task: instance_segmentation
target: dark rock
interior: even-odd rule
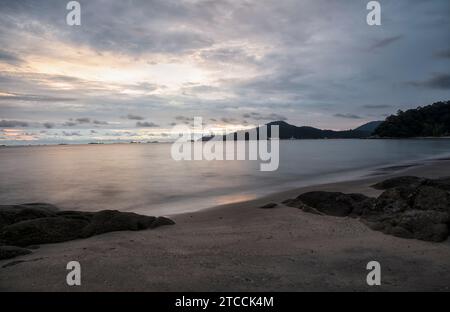
[[[88,225],[87,221],[73,219],[57,216],[59,217],[52,217],[35,219],[31,220],[23,221],[4,227],[0,233],[0,239],[9,245],[20,246],[24,246],[36,244],[54,243],[67,241],[80,238],[84,227]]]
[[[413,197],[414,189],[406,187],[398,187],[396,188],[390,188],[385,191],[377,198],[374,209],[376,213],[396,213],[408,210]]]
[[[450,177],[443,177],[443,178],[428,180],[424,183],[426,185],[438,188],[443,190],[450,191]]]
[[[32,253],[30,250],[23,248],[12,246],[0,246],[0,260],[12,258],[17,256],[26,255]]]
[[[262,209],[269,209],[277,207],[277,203],[269,203],[260,207]]]
[[[106,211],[101,211],[94,214],[90,222],[83,230],[83,236],[86,237],[114,231],[123,231],[128,230],[135,231],[150,228],[157,218],[153,217],[141,215],[133,213],[115,211],[109,210],[104,210]]]
[[[413,238],[421,240],[439,242],[446,240],[449,234],[447,223],[450,221],[449,214],[442,212],[415,210],[410,210],[403,213],[394,214],[389,216],[380,216],[378,220],[373,219],[368,224],[372,229],[380,231],[387,234],[405,238]]]
[[[449,235],[450,215],[450,193],[447,188],[450,182],[450,178],[434,179],[429,179],[414,177],[400,177],[386,180],[375,185],[376,188],[386,190],[376,199],[359,194],[346,194],[335,192],[311,192],[302,194],[295,199],[290,199],[284,202],[286,205],[296,207],[308,212],[337,216],[345,216],[358,217],[372,229],[391,235],[406,238],[411,238],[428,241],[439,242],[446,240]]]
[[[0,230],[0,245],[28,246],[49,243],[55,243],[67,241],[80,238],[84,238],[108,232],[130,230],[134,231],[174,224],[172,220],[162,217],[155,217],[140,215],[133,213],[123,212],[108,210],[97,212],[59,211],[54,207],[50,205],[40,204],[32,205],[3,206],[2,214],[4,225]]]
[[[338,192],[333,192],[313,191],[315,192],[310,192],[299,195],[296,199],[284,202],[286,205],[299,208],[304,210],[308,208],[303,205],[309,206],[320,213],[333,216],[338,216],[340,217],[349,216],[350,214],[359,215],[366,209],[370,209],[373,199],[361,194],[346,194]]]
[[[413,209],[424,210],[429,210],[442,211],[450,213],[450,194],[449,192],[439,188],[428,186],[419,186],[415,191],[413,195],[414,197],[412,200],[411,205]]]
[[[55,206],[47,204],[37,203],[29,203],[31,204],[13,205],[0,205],[0,229],[8,225],[23,221],[40,218],[49,217],[55,216],[58,210]]]
[[[394,177],[372,185],[373,188],[381,190],[384,190],[397,187],[417,187],[427,180],[428,179],[411,176],[402,176],[400,177]]]
[[[168,218],[164,217],[157,217],[156,219],[150,226],[151,229],[161,226],[168,225],[174,225],[175,223],[174,221]]]

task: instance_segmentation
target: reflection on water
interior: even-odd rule
[[[260,172],[258,161],[173,161],[170,156],[170,144],[130,144],[24,147],[0,148],[0,203],[7,204],[30,202],[46,202],[58,205],[65,209],[95,210],[106,209],[117,209],[145,213],[170,214],[183,211],[192,211],[215,205],[247,200],[272,192],[292,187],[347,177],[352,174],[366,172],[371,168],[431,157],[447,157],[450,152],[450,140],[302,140],[302,141],[280,141],[280,168],[273,172]]]

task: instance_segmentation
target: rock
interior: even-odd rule
[[[421,186],[416,189],[414,193],[414,197],[411,203],[413,209],[424,210],[429,210],[442,211],[450,213],[450,194],[449,192],[439,188],[428,186]]]
[[[277,203],[269,203],[260,207],[262,209],[269,209],[277,207]]]
[[[284,202],[286,205],[299,208],[303,210],[307,210],[311,211],[310,207],[320,213],[328,215],[341,217],[348,216],[351,214],[360,215],[365,209],[369,209],[372,204],[373,200],[366,196],[361,194],[346,194],[338,192],[331,192],[315,191],[302,194],[295,199]]]
[[[91,236],[114,231],[122,231],[129,230],[134,231],[174,224],[172,220],[162,217],[155,217],[140,215],[133,213],[108,210],[97,212],[63,211],[59,211],[53,206],[42,204],[35,204],[35,207],[29,205],[3,206],[2,214],[4,225],[0,230],[0,245],[26,246],[62,242],[80,238],[86,238]]]
[[[4,227],[0,233],[0,240],[9,245],[20,246],[25,246],[39,244],[63,242],[80,238],[84,227],[85,227],[89,224],[87,221],[68,218],[57,216],[23,221]]]
[[[40,218],[55,216],[58,210],[55,206],[47,204],[37,203],[29,203],[31,204],[13,205],[0,205],[0,229],[8,225],[16,223],[22,221]]]
[[[295,199],[290,199],[284,202],[286,205],[299,208],[306,212],[316,213],[337,216],[344,216],[357,217],[372,229],[388,234],[404,238],[412,238],[426,241],[441,242],[447,239],[449,235],[450,215],[450,193],[448,189],[450,182],[450,178],[429,179],[407,176],[388,179],[373,186],[377,188],[386,190],[377,198],[370,198],[360,194],[345,194],[337,192],[311,192],[302,194]]]
[[[449,234],[447,223],[450,221],[449,214],[442,212],[415,210],[410,210],[405,212],[389,216],[389,217],[383,216],[382,215],[378,221],[373,220],[368,224],[372,229],[380,231],[387,234],[405,238],[413,238],[421,240],[439,242],[446,240]]]
[[[390,188],[385,191],[377,198],[374,209],[374,213],[396,213],[400,212],[405,211],[410,208],[410,203],[413,199],[414,189],[406,187],[398,187],[394,188]]]
[[[0,246],[0,260],[12,258],[17,256],[26,255],[32,253],[30,250],[23,248],[12,246]]]
[[[384,190],[396,187],[416,187],[420,185],[428,179],[411,176],[402,176],[400,177],[394,177],[372,185],[373,188],[381,190]]]
[[[156,219],[150,226],[151,229],[161,226],[168,225],[174,225],[175,223],[174,221],[168,218],[164,217],[157,217]]]
[[[128,230],[135,231],[150,228],[157,218],[153,217],[140,215],[134,213],[114,211],[112,210],[104,210],[106,211],[101,211],[94,214],[90,222],[83,230],[83,237],[87,237],[104,233],[115,231],[123,231]]]
[[[450,177],[443,177],[443,178],[428,180],[424,183],[426,185],[438,188],[443,190],[450,191]]]

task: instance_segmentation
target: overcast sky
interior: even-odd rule
[[[43,143],[68,141],[123,140],[145,140],[162,139],[173,124],[190,124],[195,116],[201,116],[204,122],[219,128],[238,129],[281,119],[293,124],[332,129],[350,129],[372,120],[379,120],[398,110],[450,99],[450,0],[400,0],[380,1],[382,8],[382,26],[367,26],[366,0],[250,0],[246,1],[198,0],[172,1],[81,0],[81,26],[67,26],[66,0],[0,0],[0,145],[14,142]]]

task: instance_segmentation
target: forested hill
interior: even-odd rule
[[[381,137],[397,137],[401,138],[410,137],[435,137],[450,136],[450,101],[446,101],[444,102],[438,102],[424,107],[420,107],[404,111],[399,110],[396,115],[391,115],[375,129],[373,135]]]

